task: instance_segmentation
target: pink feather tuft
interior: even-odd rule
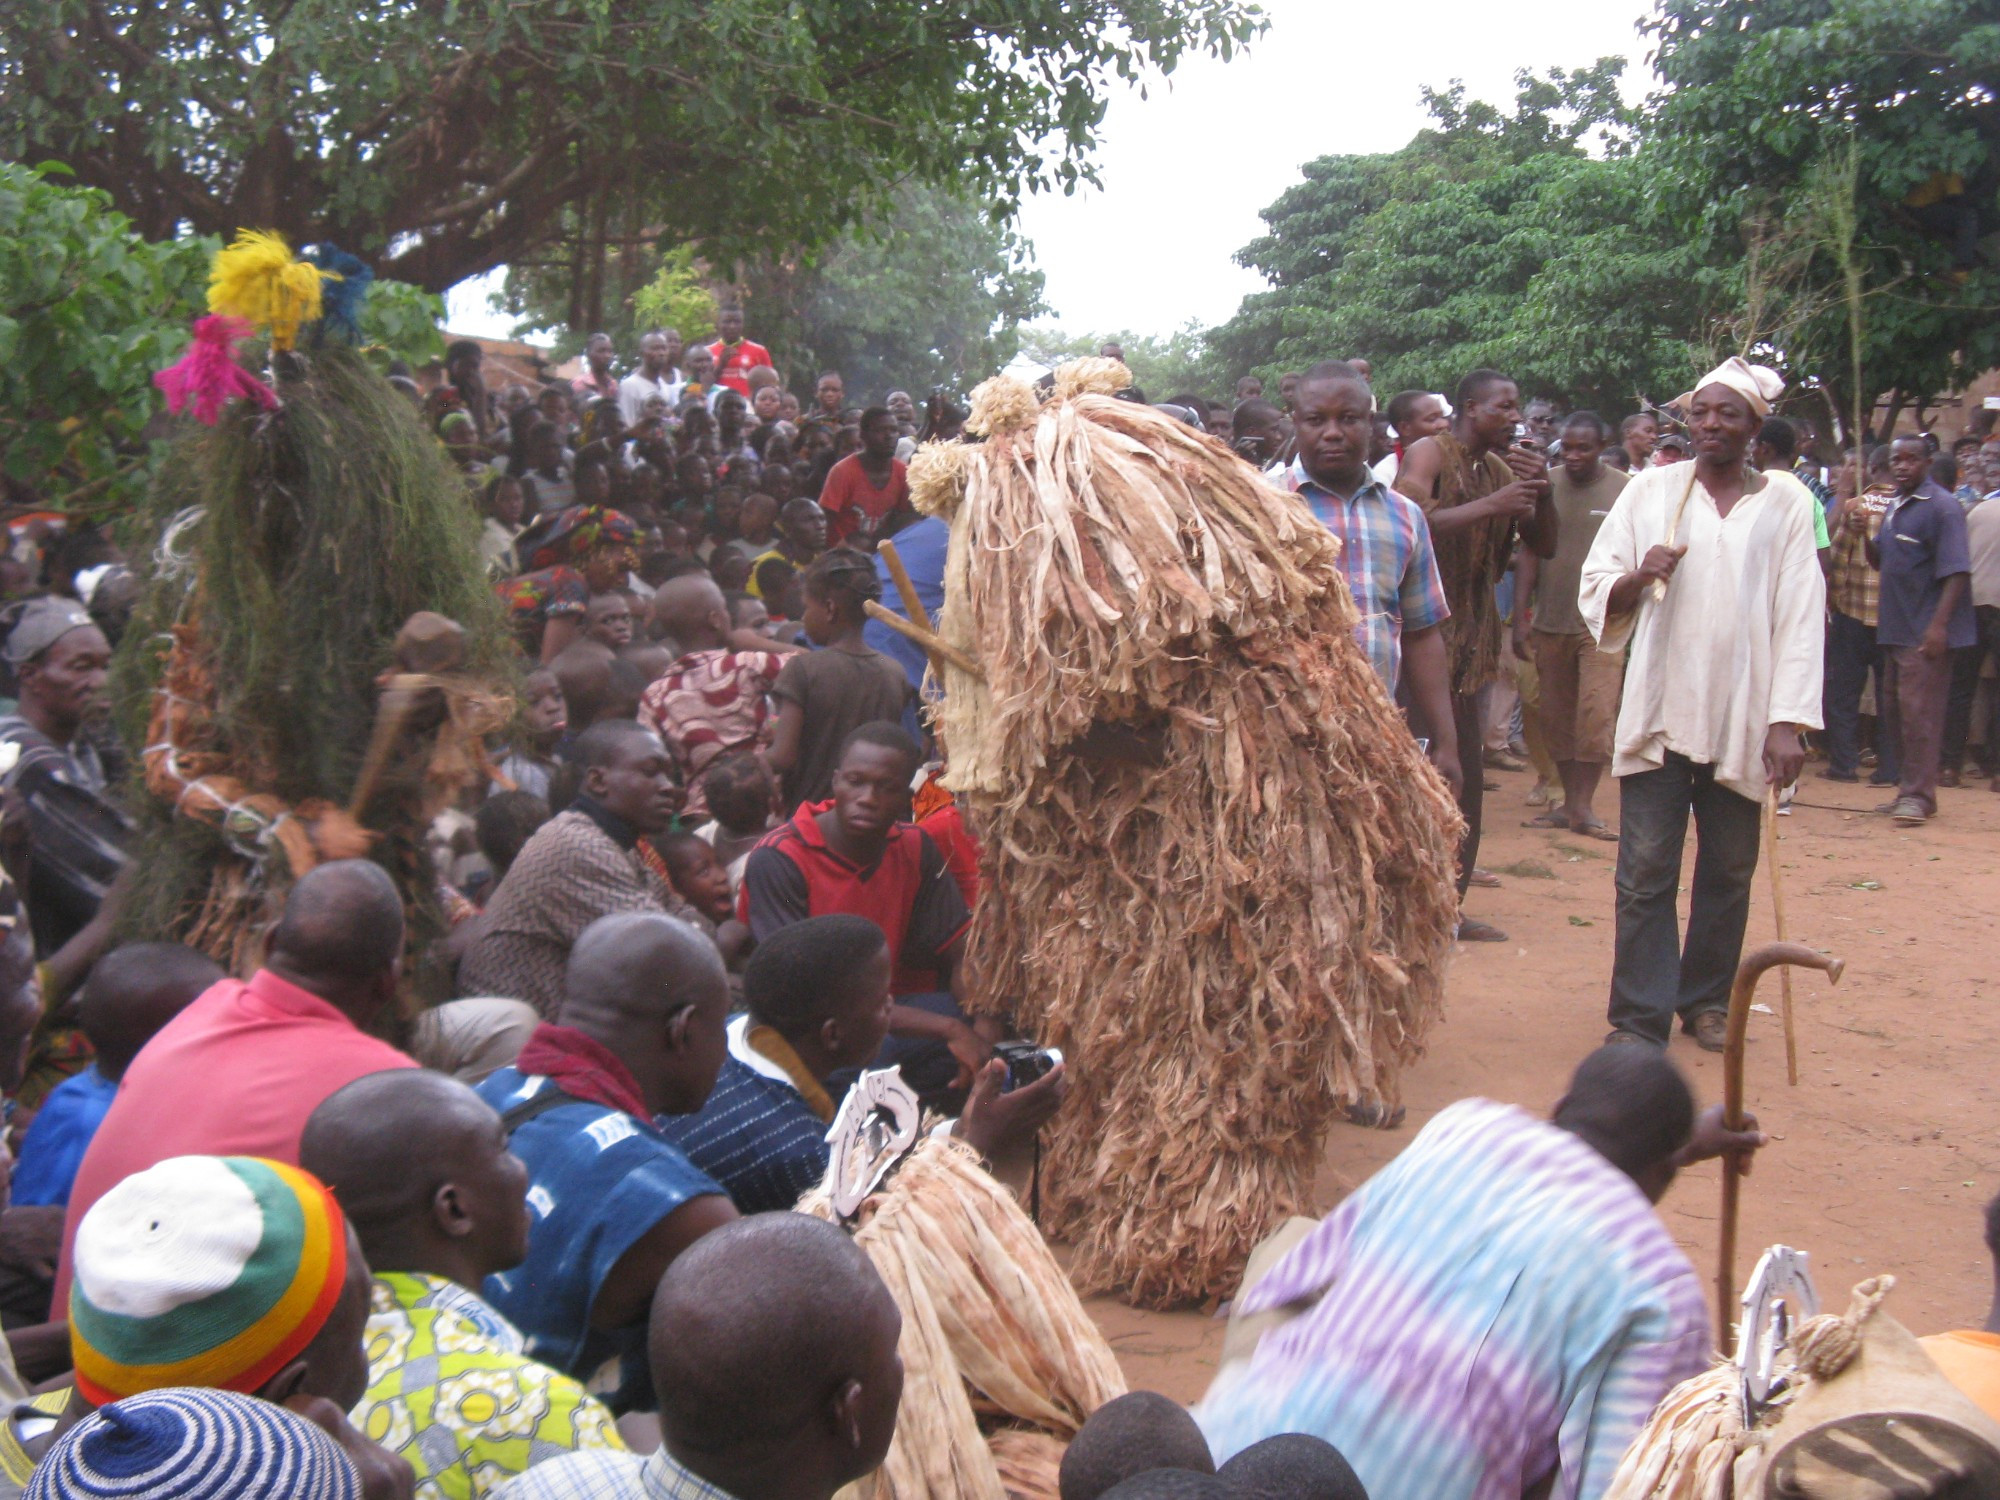
[[[267,410],[281,404],[275,391],[236,362],[235,346],[253,331],[248,321],[228,316],[206,315],[194,321],[191,347],[175,365],[155,373],[153,381],[164,393],[170,411],[177,415],[190,406],[198,420],[211,427],[218,421],[223,407],[235,397],[246,397]]]

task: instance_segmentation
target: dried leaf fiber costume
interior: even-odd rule
[[[1115,1357],[1021,1207],[961,1143],[927,1139],[858,1210],[852,1236],[883,1278],[904,1317],[900,1345],[906,1376],[895,1437],[881,1469],[842,1492],[843,1500],[1055,1500],[1061,1452],[1092,1411],[1127,1389]],[[836,1218],[824,1188],[802,1198],[798,1209],[826,1219]]]
[[[1452,875],[1458,815],[1353,640],[1354,607],[1337,566],[1337,543],[1296,499],[1269,486],[1222,445],[1151,409],[1105,395],[1131,383],[1116,361],[1086,360],[1061,371],[1050,403],[1004,377],[976,391],[971,425],[985,443],[921,449],[909,474],[916,505],[952,522],[940,635],[979,662],[980,677],[949,667],[938,722],[949,756],[947,783],[971,808],[983,840],[985,885],[969,955],[983,1001],[1070,1058],[1072,1089],[1046,1146],[1045,1224],[1077,1247],[1071,1274],[1086,1291],[1118,1289],[1139,1305],[1167,1306],[1231,1292],[1253,1244],[1289,1212],[1306,1210],[1327,1124],[1348,1100],[1390,1100],[1442,1005],[1443,966],[1456,914]],[[1157,768],[1079,756],[1065,749],[1097,725],[1132,726],[1164,737]]]

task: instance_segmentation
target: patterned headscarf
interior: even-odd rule
[[[623,548],[633,551],[635,567],[638,530],[631,518],[616,510],[599,506],[573,506],[532,521],[516,542],[517,553],[527,570],[533,571],[565,564],[576,566],[593,553],[606,548]]]

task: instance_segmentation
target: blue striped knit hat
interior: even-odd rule
[[[100,1408],[61,1437],[33,1472],[24,1500],[96,1500],[100,1497],[143,1500],[361,1500],[359,1474],[330,1435],[286,1408],[252,1397],[215,1389],[169,1388],[147,1392]]]

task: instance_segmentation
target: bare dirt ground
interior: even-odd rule
[[[1853,1281],[1886,1270],[1900,1279],[1890,1310],[1916,1333],[1982,1324],[1992,1289],[1980,1213],[2000,1185],[2000,981],[1995,913],[2000,911],[2000,799],[1982,783],[1940,793],[1940,816],[1922,829],[1900,830],[1870,811],[1889,795],[1880,788],[1825,782],[1809,764],[1793,816],[1777,820],[1790,938],[1847,960],[1838,987],[1816,972],[1793,970],[1801,1083],[1788,1088],[1778,1017],[1753,1014],[1746,1070],[1747,1101],[1773,1139],[1745,1186],[1739,1284],[1764,1246],[1780,1241],[1810,1252],[1822,1299],[1840,1308]],[[1507,929],[1510,943],[1459,947],[1448,980],[1448,1014],[1406,1082],[1407,1123],[1381,1134],[1336,1125],[1316,1185],[1322,1212],[1398,1152],[1441,1107],[1475,1094],[1546,1112],[1577,1061],[1601,1041],[1613,938],[1613,844],[1521,827],[1531,775],[1491,772],[1481,864],[1503,875],[1504,889],[1473,891],[1469,910]],[[1141,1313],[1100,1297],[1089,1304],[1133,1383],[1190,1402],[1207,1388],[1224,1325],[1201,1312]],[[1720,1167],[1710,1162],[1683,1174],[1660,1206],[1665,1221],[1709,1283],[1715,1270]],[[1671,1049],[1705,1104],[1721,1098],[1720,1060],[1677,1036]],[[1747,947],[1775,936],[1766,872],[1759,869]],[[1778,1009],[1776,971],[1766,975],[1756,999]],[[1608,778],[1599,813],[1616,825],[1616,786]]]

